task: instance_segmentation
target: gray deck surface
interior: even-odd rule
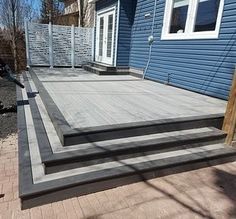
[[[141,155],[137,157],[131,158],[125,158],[121,160],[117,160],[101,163],[80,167],[71,169],[49,174],[45,174],[45,167],[43,163],[40,155],[40,151],[36,135],[34,123],[31,110],[29,105],[25,105],[24,108],[25,111],[26,127],[28,135],[29,149],[31,165],[32,171],[33,183],[37,184],[49,182],[53,180],[61,180],[61,179],[78,175],[81,175],[89,173],[94,173],[100,171],[110,170],[113,168],[117,168],[128,167],[133,171],[132,165],[144,163],[145,164],[156,161],[160,160],[164,160],[168,158],[181,157],[179,156],[193,155],[197,158],[203,156],[198,153],[205,153],[204,157],[207,156],[207,153],[215,153],[213,152],[224,148],[224,145],[220,143],[218,144],[205,145],[200,147],[190,148],[183,148],[176,150],[172,151],[168,151],[161,153],[156,153],[147,155]],[[23,100],[28,100],[27,94],[25,88],[20,92],[22,92]],[[195,132],[194,130],[184,130],[185,134]],[[196,132],[210,130],[209,128],[204,128]],[[181,134],[181,131],[175,134]],[[170,136],[171,132],[166,134]]]
[[[200,116],[214,114],[224,113],[226,106],[226,101],[221,100],[177,88],[146,80],[139,79],[132,76],[99,76],[95,74],[89,73],[81,69],[59,69],[35,68],[34,70],[38,77],[43,83],[44,86],[65,118],[72,128],[82,128],[109,125],[165,119],[193,116]]]

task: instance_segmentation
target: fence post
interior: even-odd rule
[[[92,28],[92,61],[95,61],[95,28]]]
[[[48,26],[49,30],[49,54],[50,68],[53,68],[53,37],[52,28],[52,24],[50,21]]]
[[[71,30],[71,63],[73,69],[75,66],[75,27],[76,26],[72,25]]]
[[[27,68],[29,68],[31,64],[30,61],[30,57],[29,46],[29,42],[28,27],[28,22],[25,18],[24,22],[25,28],[25,36],[26,50],[27,65]]]
[[[223,127],[222,129],[227,133],[226,142],[226,144],[231,145],[232,145],[234,139],[236,124],[236,67],[235,69],[234,75],[233,79],[231,89],[227,106],[225,116]]]

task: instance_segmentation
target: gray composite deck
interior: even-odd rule
[[[180,89],[145,80],[141,80],[131,76],[100,76],[88,73],[80,69],[57,69],[35,68],[23,74],[21,79],[26,89],[17,89],[18,112],[19,152],[20,175],[19,179],[22,208],[27,208],[42,204],[49,203],[110,188],[159,176],[234,160],[236,153],[234,149],[224,145],[225,133],[220,130],[222,123],[224,110],[226,102]]]
[[[81,69],[59,69],[35,68],[34,71],[42,83],[68,123],[73,128],[83,128],[139,122],[176,118],[195,116],[202,116],[212,114],[223,114],[226,107],[226,101],[221,100],[181,89],[146,80],[139,79],[135,77],[127,75],[105,76],[99,76],[95,74],[89,73]]]

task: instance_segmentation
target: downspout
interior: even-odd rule
[[[151,58],[152,49],[154,38],[153,36],[154,32],[154,28],[156,15],[157,1],[159,0],[155,0],[154,9],[153,16],[152,27],[151,34],[148,39],[149,41],[149,55],[146,67],[144,71],[143,78],[144,79],[146,75],[150,62]]]
[[[120,12],[120,7],[121,3],[120,5],[120,0],[118,0],[117,9],[117,18],[116,35],[115,50],[114,65],[116,67],[117,67],[117,63],[118,49],[118,44],[119,32],[119,28]]]

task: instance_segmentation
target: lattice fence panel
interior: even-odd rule
[[[92,38],[93,33],[93,29],[91,28],[76,28],[75,31],[75,65],[81,65],[92,61],[92,46],[93,36]]]
[[[54,24],[52,29],[53,35],[53,61],[55,66],[70,66],[72,65],[71,58],[71,54],[72,50],[71,45],[71,27],[55,25]]]
[[[40,66],[45,65],[49,65],[49,34],[48,25],[44,24],[40,24],[30,23],[28,25],[28,29],[29,45],[28,45],[30,56],[31,65],[36,65]]]
[[[51,32],[48,24],[26,23],[26,41],[28,50],[27,55],[28,65],[45,66],[49,66],[51,61],[51,65],[56,66],[72,66],[72,59],[74,56],[74,62],[75,66],[79,66],[87,63],[92,61],[93,56],[92,52],[93,32],[93,28],[86,28],[76,27],[74,37],[72,34],[72,27],[66,26],[52,25]],[[74,50],[72,47],[72,39],[74,39]],[[50,45],[50,38],[52,42]]]

